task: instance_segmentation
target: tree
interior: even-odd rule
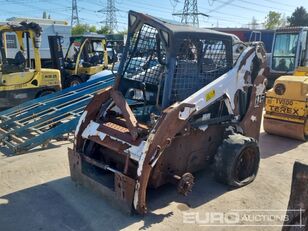
[[[290,24],[290,26],[308,26],[308,14],[305,8],[301,6],[302,7],[297,7],[293,13],[292,16],[287,19]]]
[[[91,32],[96,32],[96,28],[95,26],[91,26],[88,24],[79,24],[75,26],[72,29],[72,35],[80,35]]]
[[[96,26],[92,25],[94,26],[90,26],[89,28],[89,32],[96,33],[97,31]]]
[[[108,34],[112,33],[112,30],[107,26],[100,26],[102,27],[98,30],[97,31],[98,34]]]
[[[280,13],[273,11],[269,11],[268,15],[266,16],[265,27],[267,29],[274,29],[280,26],[281,26],[282,22],[282,18],[281,13]]]

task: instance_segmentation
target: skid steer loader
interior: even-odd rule
[[[41,62],[39,49],[41,41],[40,38],[42,30],[38,24],[32,23],[20,22],[22,23],[14,24],[0,25],[0,49],[1,53],[0,66],[0,110],[18,105],[19,104],[28,100],[36,98],[61,89],[61,79],[59,70],[41,68]],[[10,45],[19,47],[19,50],[16,54],[14,59],[7,58],[6,51],[6,35],[15,33],[17,37],[18,43]],[[35,62],[35,67],[31,64],[30,51],[30,42],[32,44]],[[25,37],[26,44],[24,44],[24,39]]]
[[[128,211],[132,210],[140,214],[147,213],[146,196],[148,187],[156,188],[168,183],[175,183],[180,194],[187,195],[192,189],[195,180],[192,173],[208,167],[213,163],[216,177],[219,181],[235,187],[247,185],[255,179],[258,169],[260,159],[258,141],[266,82],[263,73],[266,67],[265,53],[262,44],[256,44],[245,49],[233,65],[232,36],[224,33],[190,27],[185,25],[175,25],[148,15],[130,11],[128,18],[128,33],[126,45],[114,86],[106,88],[96,95],[86,108],[80,119],[76,129],[74,147],[68,151],[71,176],[73,180],[98,192]]]

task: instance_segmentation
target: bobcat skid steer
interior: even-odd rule
[[[141,13],[130,11],[127,41],[114,86],[102,90],[85,109],[76,128],[74,148],[69,150],[69,157],[71,176],[73,180],[98,192],[127,210],[143,214],[147,212],[146,197],[148,187],[156,188],[168,183],[176,183],[178,192],[185,195],[192,190],[194,179],[193,173],[213,164],[218,181],[237,187],[247,185],[255,179],[260,159],[258,141],[266,80],[263,74],[265,67],[265,53],[263,47],[259,44],[246,48],[234,64],[232,58],[232,37],[228,34],[190,27],[185,25],[175,25]]]

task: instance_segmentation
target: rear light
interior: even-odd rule
[[[285,85],[281,83],[279,83],[275,85],[274,90],[277,95],[283,95],[285,93],[286,89]]]

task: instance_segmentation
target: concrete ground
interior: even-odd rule
[[[201,172],[196,175],[196,183],[191,194],[186,197],[178,195],[174,186],[165,186],[155,191],[149,191],[148,200],[149,213],[143,217],[135,215],[131,216],[124,214],[116,208],[112,207],[107,201],[91,191],[75,184],[70,179],[68,166],[67,149],[71,144],[67,142],[55,142],[50,149],[33,151],[27,154],[16,156],[8,156],[8,152],[3,148],[0,157],[0,230],[6,231],[15,230],[66,230],[70,231],[75,230],[97,231],[106,230],[250,230],[281,230],[282,221],[278,219],[279,215],[284,215],[287,207],[290,191],[292,167],[295,160],[308,164],[308,142],[304,143],[297,141],[269,135],[262,131],[260,136],[261,160],[259,173],[255,181],[248,186],[238,189],[231,189],[214,181],[210,170]],[[229,225],[238,218],[242,219],[238,222],[243,226],[226,226],[226,222],[231,221]],[[270,214],[277,215],[274,220],[256,220],[262,216],[267,218]],[[225,219],[216,221],[211,218],[216,217]],[[208,227],[209,224],[221,225]],[[265,225],[279,225],[277,226],[263,226]]]

